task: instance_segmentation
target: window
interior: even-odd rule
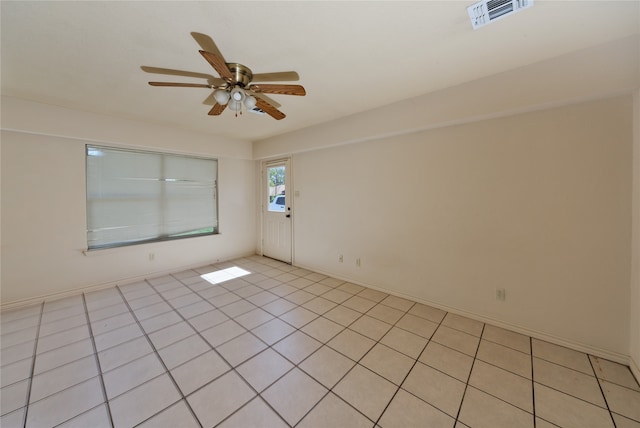
[[[286,171],[285,166],[281,165],[273,166],[267,168],[269,200],[268,211],[273,212],[285,212],[285,181]]]
[[[217,160],[193,157],[92,146],[86,147],[87,186],[87,240],[89,249],[105,248],[205,235],[218,234],[217,201]]]
[[[274,200],[269,205],[269,211],[278,212],[284,212],[285,210],[285,196],[283,195],[279,195],[281,196],[276,196]]]

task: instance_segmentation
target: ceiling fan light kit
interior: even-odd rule
[[[242,105],[243,104],[239,102],[234,100],[230,102],[229,102],[227,106],[230,110],[235,111],[236,113],[240,112],[241,114]]]
[[[229,92],[224,89],[216,89],[214,92],[214,97],[217,103],[221,105],[226,105],[230,98],[230,96]]]
[[[251,95],[249,95],[245,97],[244,103],[245,107],[250,110],[254,108],[255,107],[257,103],[257,99],[253,96]]]
[[[238,86],[235,86],[230,92],[231,97],[234,101],[238,102],[242,101],[245,97],[244,91]]]
[[[222,83],[211,83],[221,79],[211,77],[206,84],[162,82],[148,82],[152,86],[179,87],[198,87],[214,89],[213,96],[216,102],[208,114],[216,116],[221,114],[227,107],[237,115],[242,113],[243,106],[250,111],[258,109],[261,114],[266,113],[278,121],[287,116],[279,110],[269,100],[264,94],[273,94],[305,96],[307,91],[300,85],[263,83],[251,86],[252,80],[269,82],[276,81],[297,80],[297,72],[265,73],[254,76],[250,68],[238,63],[227,63],[217,49],[214,42],[210,37],[200,33],[191,33],[194,38],[204,49],[198,51],[221,77]],[[142,66],[142,71],[189,76],[207,76],[203,74],[191,72]]]

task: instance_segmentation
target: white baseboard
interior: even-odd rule
[[[150,272],[142,275],[120,279],[78,288],[65,290],[60,292],[44,294],[24,299],[13,301],[6,303],[0,303],[0,311],[10,310],[41,303],[45,301],[59,300],[66,297],[70,297],[78,294],[91,292],[120,285],[125,285],[174,273],[190,269],[200,268],[208,263],[199,263],[165,270]],[[216,259],[209,264],[214,264],[254,255],[254,253],[250,254],[244,254],[231,257]]]
[[[629,355],[613,352],[542,332],[487,317],[480,315],[401,293],[396,291],[360,283],[351,279],[337,276],[333,273],[326,272],[303,265],[296,266],[369,288],[414,301],[489,324],[562,346],[629,366],[636,379],[640,381],[640,367]],[[202,263],[172,269],[154,272],[139,276],[102,283],[80,288],[67,290],[61,292],[42,295],[26,299],[0,304],[0,311],[4,311],[35,304],[39,304],[44,301],[55,300],[75,295],[99,290],[119,285],[124,285],[203,266]],[[223,262],[254,255],[255,254],[244,254],[213,261],[212,263]]]
[[[528,336],[564,347],[626,365],[631,367],[631,357],[628,355],[603,349],[561,337],[549,334],[502,321],[435,302],[430,301],[384,288],[361,283],[348,278],[337,276],[334,273],[324,272],[315,268],[299,265],[296,266],[369,288],[427,305],[449,312],[466,317]],[[638,378],[638,367],[636,364],[636,378]]]
[[[637,382],[640,384],[640,362],[636,362],[632,357],[629,357],[629,366],[632,373],[635,377]]]

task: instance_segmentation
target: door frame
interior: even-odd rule
[[[266,190],[268,184],[266,177],[266,168],[286,162],[288,163],[288,170],[286,173],[285,187],[287,206],[291,209],[290,232],[290,237],[291,265],[295,264],[294,237],[294,220],[295,216],[293,182],[293,160],[291,156],[261,160],[260,165],[260,178],[259,182],[260,206],[260,238],[259,243],[260,251],[260,255],[264,257],[265,221],[265,211],[268,205],[268,196]]]

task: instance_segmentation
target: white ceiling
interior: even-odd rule
[[[535,6],[478,30],[473,30],[465,10],[474,1],[294,1],[258,1],[64,2],[1,1],[1,94],[118,117],[157,123],[228,137],[255,141],[428,93],[638,33],[640,29],[640,1],[546,1],[536,0]],[[202,104],[212,91],[207,89],[150,87],[149,80],[207,83],[196,79],[145,73],[139,67],[150,66],[184,70],[217,75],[200,55],[191,31],[210,35],[227,61],[243,63],[257,73],[296,70],[308,95],[304,97],[273,95],[287,117],[280,121],[247,113],[236,119],[229,110],[218,117],[207,116],[210,106]]]

